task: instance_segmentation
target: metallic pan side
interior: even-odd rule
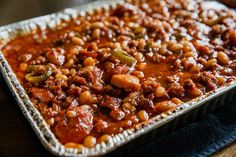
[[[218,89],[191,101],[183,104],[179,106],[173,111],[164,113],[156,116],[151,119],[147,123],[142,123],[133,128],[124,131],[112,137],[112,139],[105,143],[98,144],[93,148],[85,148],[81,149],[65,148],[57,139],[54,135],[45,121],[37,109],[33,105],[22,86],[21,86],[14,73],[3,54],[0,50],[0,68],[1,72],[14,96],[18,103],[23,113],[30,123],[44,147],[54,154],[58,156],[70,156],[74,157],[85,156],[97,156],[105,154],[125,144],[130,141],[159,127],[165,124],[167,124],[171,121],[192,110],[198,108],[202,105],[236,87],[236,81],[233,81],[230,85]],[[18,36],[34,32],[37,29],[45,30],[46,29],[52,29],[61,24],[62,20],[68,20],[74,19],[79,16],[84,16],[92,13],[96,10],[107,10],[112,7],[119,3],[124,3],[124,0],[103,0],[101,1],[97,1],[71,9],[66,9],[62,11],[53,14],[40,17],[1,27],[0,28],[0,49],[6,44],[8,42]]]

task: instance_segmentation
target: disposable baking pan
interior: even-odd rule
[[[24,115],[28,120],[41,142],[47,150],[58,156],[71,156],[75,157],[84,156],[98,156],[106,154],[122,146],[125,146],[117,150],[124,150],[131,149],[138,144],[137,140],[141,141],[140,144],[148,139],[155,137],[162,132],[175,128],[186,122],[210,111],[221,105],[226,104],[226,102],[234,99],[235,93],[236,81],[232,81],[231,83],[224,87],[219,88],[204,95],[181,105],[176,108],[175,110],[163,113],[152,118],[148,122],[139,124],[133,128],[124,131],[114,136],[110,140],[105,143],[98,144],[93,148],[73,149],[75,148],[65,148],[63,144],[61,144],[52,132],[40,113],[33,105],[22,86],[17,79],[16,76],[5,58],[3,54],[0,50],[0,68],[1,72]],[[0,49],[7,43],[8,42],[16,37],[31,33],[38,29],[44,30],[47,29],[53,29],[60,25],[62,21],[69,21],[79,16],[85,16],[101,10],[105,11],[115,6],[119,3],[124,3],[124,0],[104,0],[100,1],[97,1],[70,9],[66,9],[56,13],[12,24],[6,26],[0,27]]]

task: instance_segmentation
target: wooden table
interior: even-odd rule
[[[214,157],[236,157],[236,142],[235,142],[231,144],[230,144],[227,146],[226,146],[218,151],[211,156]]]

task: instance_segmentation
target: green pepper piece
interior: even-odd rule
[[[52,71],[51,67],[47,65],[46,68],[46,73],[45,71],[42,75],[38,76],[34,76],[35,73],[33,72],[29,73],[25,75],[25,79],[30,82],[35,83],[39,83],[43,81],[47,80],[47,79],[50,75],[51,77]],[[34,66],[33,68],[35,68]],[[30,70],[32,70],[31,68]]]
[[[146,29],[141,26],[140,26],[136,28],[135,27],[134,33],[137,34],[145,34],[146,33]]]
[[[178,32],[174,33],[173,36],[176,36],[174,37],[178,40],[180,40],[185,37],[182,33]]]
[[[137,60],[133,57],[127,53],[127,52],[120,49],[116,49],[110,54],[119,60],[123,63],[124,63],[132,67],[136,64]]]
[[[149,52],[152,50],[152,44],[153,43],[149,42],[145,45],[144,49]]]

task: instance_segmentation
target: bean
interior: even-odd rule
[[[83,144],[84,146],[90,148],[94,147],[96,143],[96,138],[92,136],[88,136],[84,139]]]
[[[79,97],[79,103],[82,104],[90,104],[95,103],[96,99],[97,98],[93,97],[89,91],[85,91],[81,93]]]
[[[199,63],[205,65],[207,62],[207,60],[203,58],[199,58],[198,61]]]
[[[74,59],[69,59],[67,63],[64,65],[66,68],[70,68],[74,66]]]
[[[172,44],[169,48],[169,50],[175,53],[178,53],[183,47],[183,45],[181,44],[176,43]]]
[[[220,50],[217,54],[217,58],[220,63],[224,65],[230,64],[229,63],[230,59],[227,54],[221,51]]]
[[[194,97],[200,96],[202,93],[202,91],[196,87],[190,89],[187,91],[191,93],[190,94]]]
[[[212,54],[212,50],[207,46],[203,45],[201,45],[199,49],[198,47],[198,52],[199,50],[202,54],[207,55],[208,55],[208,56]]]
[[[91,57],[87,57],[84,61],[84,66],[94,66],[96,61],[94,61],[96,60]]]
[[[176,105],[174,102],[173,102],[169,100],[165,101],[159,102],[154,105],[154,111],[159,113],[167,111],[177,106]]]
[[[21,63],[20,66],[20,70],[22,71],[26,71],[26,70],[28,66],[26,63]]]
[[[59,79],[61,79],[65,81],[69,80],[67,79],[69,78],[65,75],[61,74],[56,74],[55,77]]]
[[[71,75],[75,75],[76,74],[76,70],[74,69],[70,69],[70,73]]]
[[[125,103],[122,105],[123,109],[131,111],[135,111],[136,110],[135,106],[133,106],[129,103]]]
[[[135,28],[139,27],[139,24],[137,23],[132,22],[128,22],[128,24],[127,25],[131,28]]]
[[[162,55],[167,56],[172,54],[172,52],[167,49],[166,46],[161,46],[159,50],[159,53]]]
[[[135,53],[133,54],[134,58],[138,61],[136,62],[140,62],[144,61],[144,57],[142,53],[138,52],[139,53]]]
[[[90,71],[93,71],[94,67],[95,66],[87,66],[84,68]]]
[[[182,63],[185,68],[185,69],[189,69],[190,68],[194,65],[196,65],[196,62],[194,58],[192,57],[187,57],[189,58],[184,58],[182,59]]]
[[[84,45],[84,41],[80,38],[78,37],[74,37],[71,39],[74,44],[79,45]]]
[[[155,89],[155,93],[154,93],[156,97],[162,97],[166,95],[166,91],[164,87],[158,86],[160,87],[158,87]]]
[[[135,35],[136,34],[145,34],[146,32],[146,28],[145,28],[141,26],[140,26],[138,27],[134,30]]]
[[[71,48],[70,47],[69,54],[74,55],[79,54],[79,50],[81,50],[83,48],[79,46],[75,46]],[[67,58],[70,58],[68,55]]]
[[[139,50],[145,49],[144,48],[146,44],[146,41],[144,39],[140,39],[138,42],[138,46]]]
[[[72,118],[76,117],[77,114],[76,111],[70,110],[71,111],[67,111],[66,115],[68,118]]]
[[[188,58],[189,57],[194,57],[194,53],[190,51],[188,53],[187,51],[184,55],[184,57]]]
[[[69,103],[73,103],[71,102],[75,99],[73,97],[69,96],[66,98],[66,102]]]
[[[226,80],[224,77],[219,77],[217,78],[218,80],[218,84],[220,85],[224,85]]]
[[[134,70],[131,74],[139,78],[144,78],[144,73],[142,71]]]
[[[77,143],[69,142],[64,145],[66,148],[75,148],[76,144]]]
[[[55,121],[53,117],[49,119],[48,118],[47,122],[50,126],[54,125]]]
[[[99,39],[101,34],[101,30],[97,28],[98,29],[93,30],[92,35],[93,39]]]
[[[186,80],[184,83],[184,87],[186,91],[186,94],[190,97],[196,97],[201,95],[202,93],[203,92],[199,89],[198,88],[194,82],[190,79]]]
[[[210,67],[212,67],[216,65],[217,64],[217,60],[215,59],[212,59],[208,60],[206,64],[204,65],[209,68]]]
[[[115,42],[113,46],[116,50],[116,48],[120,49],[121,48],[121,44],[119,42]]]
[[[92,29],[103,28],[104,26],[105,25],[101,22],[95,22],[90,25]]]
[[[64,75],[68,75],[69,73],[69,69],[61,69],[61,71]]]
[[[82,144],[72,143],[74,142],[69,142],[64,145],[66,148],[75,148],[82,149],[84,146]]]
[[[149,115],[148,114],[145,110],[140,110],[142,111],[139,111],[137,115],[139,119],[139,120],[143,122],[148,120],[149,119]]]
[[[183,103],[184,102],[177,98],[172,98],[172,100],[171,101],[178,105]]]
[[[192,66],[191,66],[189,70],[191,72],[199,72],[200,71],[200,67],[196,64]]]
[[[105,134],[103,135],[99,138],[98,143],[106,142],[111,140],[112,139],[110,135]]]
[[[186,52],[191,52],[193,48],[193,46],[191,42],[185,41],[183,44],[183,51]]]
[[[231,30],[229,33],[229,40],[231,44],[231,45],[236,46],[236,31],[235,30]]]

